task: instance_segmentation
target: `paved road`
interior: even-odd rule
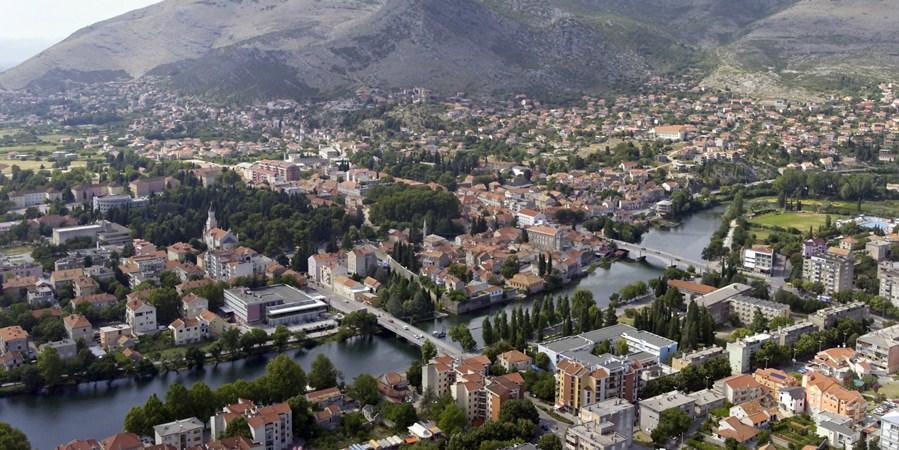
[[[419,347],[427,340],[431,341],[437,349],[438,353],[456,357],[464,356],[464,352],[457,346],[443,339],[433,336],[409,323],[399,319],[384,311],[359,302],[341,297],[334,294],[322,287],[318,289],[312,289],[315,293],[324,297],[331,307],[345,314],[361,310],[367,310],[377,316],[379,325],[383,328]]]
[[[618,248],[628,250],[632,257],[651,256],[661,260],[667,265],[673,265],[685,269],[691,266],[703,272],[717,269],[718,263],[710,261],[695,261],[659,250],[643,246],[640,244],[635,244],[617,240],[609,240],[614,243]]]

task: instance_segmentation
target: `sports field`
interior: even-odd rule
[[[802,230],[808,229],[810,226],[816,228],[825,224],[827,215],[818,213],[806,212],[785,212],[781,213],[770,213],[754,217],[751,221],[752,224],[764,227],[770,227],[774,226],[784,228],[796,228]],[[831,216],[832,221],[836,221],[840,216]]]

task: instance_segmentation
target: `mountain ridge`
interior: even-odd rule
[[[11,89],[60,89],[71,83],[105,81],[153,75],[165,77],[174,88],[193,93],[243,99],[283,97],[316,98],[339,96],[364,86],[390,89],[426,87],[442,94],[469,91],[492,93],[541,92],[564,96],[635,88],[652,75],[678,73],[708,65],[712,84],[741,86],[741,76],[768,76],[775,82],[789,80],[789,70],[822,71],[839,70],[847,54],[862,51],[866,57],[855,60],[887,74],[899,65],[895,50],[899,44],[899,12],[890,11],[882,0],[568,0],[221,0],[168,0],[89,26],[16,67],[0,73],[0,86]],[[864,8],[887,9],[886,13],[867,17]],[[822,22],[840,32],[827,34]],[[842,41],[830,39],[842,32]],[[875,24],[877,33],[864,24]],[[871,58],[878,50],[884,57]]]

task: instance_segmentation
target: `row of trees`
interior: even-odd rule
[[[307,384],[314,389],[322,389],[337,386],[341,375],[326,356],[320,354],[313,362],[308,374],[294,361],[282,354],[268,362],[265,375],[252,381],[240,380],[213,390],[202,382],[196,383],[189,389],[180,384],[169,385],[164,401],[152,394],[143,406],[134,406],[124,418],[124,427],[126,431],[145,436],[152,435],[153,426],[171,421],[195,417],[206,420],[226,405],[235,403],[241,398],[264,404],[287,401],[293,413],[294,433],[299,436],[308,436],[312,422],[312,410],[304,396]],[[357,393],[366,398],[371,398],[371,380],[364,380]]]
[[[675,289],[667,289],[663,295],[655,299],[649,307],[640,309],[635,315],[634,326],[639,329],[651,332],[679,342],[679,350],[688,351],[702,346],[714,344],[714,323],[707,309],[698,307],[692,300],[687,307],[687,313],[682,320],[679,313],[684,310],[684,300],[682,294]]]

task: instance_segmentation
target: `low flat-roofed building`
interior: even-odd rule
[[[639,425],[641,430],[650,433],[658,427],[660,418],[662,413],[670,409],[680,409],[692,418],[694,414],[695,399],[681,392],[676,390],[647,399],[639,401]]]
[[[672,359],[671,367],[677,370],[681,370],[686,367],[691,366],[698,366],[714,358],[721,357],[726,357],[727,353],[724,349],[716,345],[714,345],[709,347],[692,351],[681,355]]]
[[[305,323],[320,320],[328,308],[327,304],[319,299],[311,297],[304,292],[291,286],[280,284],[254,289],[241,287],[225,290],[225,305],[233,311],[237,320],[246,324],[254,324],[283,325]]]
[[[739,283],[733,283],[716,290],[708,294],[703,295],[695,299],[698,306],[707,308],[713,320],[716,324],[724,323],[730,319],[730,306],[728,301],[732,298],[747,292],[751,290],[751,286]]]

